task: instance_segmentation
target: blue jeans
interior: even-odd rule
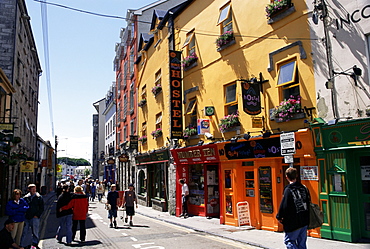
[[[307,226],[305,226],[303,227],[291,232],[287,232],[285,233],[284,242],[286,246],[287,249],[307,249],[306,243],[307,239]]]
[[[38,218],[34,218],[30,219],[25,219],[25,221],[22,235],[20,244],[24,247],[32,244],[38,244],[39,242],[39,235],[40,219]],[[28,236],[31,236],[31,240],[30,242],[30,237]],[[31,232],[30,230],[31,228]]]
[[[59,226],[57,232],[57,239],[58,241],[62,241],[62,239],[65,235],[66,237],[66,241],[67,243],[71,243],[72,241],[72,214],[68,215],[66,215],[59,218]]]

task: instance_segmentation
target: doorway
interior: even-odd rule
[[[359,194],[358,210],[360,225],[360,229],[361,237],[364,238],[370,239],[370,156],[364,156],[363,154],[357,156],[358,160],[357,166],[358,170],[357,170],[360,174],[360,180],[358,186],[359,187],[358,192]]]

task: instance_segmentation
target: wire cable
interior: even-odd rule
[[[47,11],[47,7],[45,3],[44,5],[44,1],[40,1],[41,3],[42,26],[43,39],[44,46],[44,52],[45,66],[46,78],[47,88],[49,107],[49,111],[51,126],[52,133],[52,137],[54,137],[54,126],[53,117],[52,98],[51,89],[50,72],[49,53],[48,32]]]

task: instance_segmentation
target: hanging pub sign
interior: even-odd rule
[[[171,139],[178,139],[182,138],[183,127],[182,126],[182,117],[183,119],[182,110],[182,89],[181,66],[181,51],[170,51],[169,53],[170,59],[169,57],[170,81],[170,116],[171,128],[170,135]]]
[[[130,135],[130,149],[138,149],[138,136],[136,135]]]
[[[210,120],[208,119],[197,119],[197,129],[198,135],[202,135],[206,133],[209,133],[210,131]]]
[[[260,89],[260,85],[255,83],[254,84],[247,82],[242,82],[242,88],[243,106],[243,111],[250,115],[257,115],[261,113],[261,108]]]

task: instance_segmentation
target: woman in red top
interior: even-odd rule
[[[78,223],[80,224],[80,238],[81,242],[85,242],[86,236],[86,228],[85,223],[88,210],[88,199],[84,192],[83,191],[81,186],[76,186],[74,190],[74,195],[73,193],[72,198],[68,205],[64,206],[60,209],[60,211],[65,210],[67,210],[71,208],[73,209],[73,215],[72,236],[72,240],[74,240],[76,234]]]

